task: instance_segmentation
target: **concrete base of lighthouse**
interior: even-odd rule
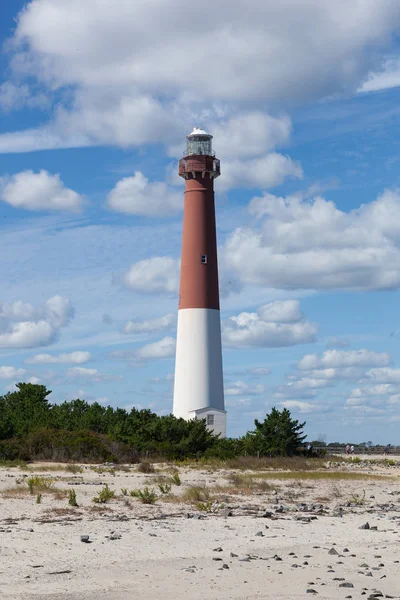
[[[221,439],[226,437],[226,411],[222,411],[210,408],[208,409],[202,409],[191,412],[189,418],[201,419],[205,419],[207,428],[215,434],[215,435],[220,434]]]
[[[209,428],[225,437],[226,433],[226,413],[224,409],[224,400],[221,337],[220,310],[205,308],[187,308],[178,311],[177,342],[175,372],[173,414],[184,419],[205,418]]]

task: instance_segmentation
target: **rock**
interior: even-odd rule
[[[343,551],[344,553],[348,553],[349,551],[349,549],[348,548],[344,548]]]
[[[229,569],[229,568],[228,564],[224,563],[222,566],[223,569]]]
[[[89,535],[81,535],[80,537],[80,541],[84,543],[89,543]]]
[[[217,557],[213,557],[213,559],[211,560],[216,561],[222,561],[222,558]]]
[[[268,511],[264,512],[261,516],[263,518],[273,518],[273,514],[274,513]]]
[[[344,588],[354,588],[354,585],[350,582],[344,582],[340,584],[339,583],[339,587]]]
[[[260,531],[256,533],[255,536],[262,537],[264,537],[264,533],[261,531]]]
[[[277,561],[282,561],[282,558],[277,555],[274,555],[273,559]]]
[[[311,588],[310,588],[306,590],[306,593],[314,594],[318,594],[319,593],[315,590]]]
[[[328,552],[329,555],[336,555],[340,554],[336,551],[336,549],[332,547]]]
[[[370,528],[370,526],[368,522],[364,523],[366,524],[360,526],[359,529],[364,530],[369,530]]]
[[[238,560],[238,561],[243,562],[250,562],[250,557],[246,555],[246,556],[239,557]]]
[[[232,557],[238,557],[238,555],[232,552],[230,552],[230,557],[234,558]]]
[[[223,548],[221,547],[216,547],[218,548],[214,548],[213,551],[216,552],[222,552],[223,550]]]

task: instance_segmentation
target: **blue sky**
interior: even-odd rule
[[[183,0],[158,0],[144,4],[134,0],[39,0],[8,3],[0,8],[0,34],[3,48],[0,58],[0,382],[3,392],[13,389],[16,381],[29,380],[49,386],[54,402],[80,397],[113,405],[148,407],[164,415],[172,410],[174,354],[183,196],[183,186],[176,173],[186,134],[197,124],[214,133],[214,149],[221,160],[222,175],[216,182],[225,393],[229,435],[241,435],[274,406],[289,408],[296,417],[306,421],[309,437],[337,441],[399,442],[400,402],[400,320],[398,316],[400,277],[400,52],[398,40],[400,9],[397,1],[301,0],[262,0],[210,3],[188,15]]]

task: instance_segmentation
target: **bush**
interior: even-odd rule
[[[157,500],[157,496],[154,490],[155,489],[150,489],[146,486],[143,490],[131,490],[130,495],[139,499],[140,499],[143,504],[155,504],[156,500]]]
[[[93,498],[93,502],[98,503],[107,503],[112,499],[115,497],[115,491],[109,489],[109,488],[108,484],[105,484],[104,488],[99,492],[98,496],[97,496]]]
[[[73,489],[69,491],[69,495],[68,504],[71,506],[76,507],[78,506],[76,497],[76,493],[74,489]]]
[[[46,491],[51,490],[54,485],[54,481],[52,479],[39,476],[33,476],[27,479],[27,483],[31,496],[38,490],[42,491]]]
[[[151,463],[146,461],[138,464],[138,471],[141,473],[147,474],[154,473],[155,471],[154,465]]]
[[[171,477],[172,483],[175,485],[180,486],[181,484],[181,480],[179,474],[180,473],[174,473]]]

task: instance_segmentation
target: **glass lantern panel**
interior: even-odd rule
[[[212,144],[211,139],[200,136],[190,136],[187,141],[187,154],[212,156]]]

